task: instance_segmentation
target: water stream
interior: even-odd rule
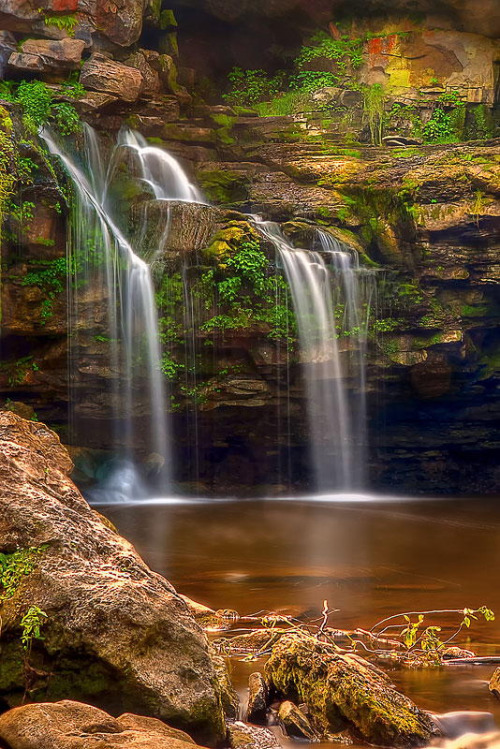
[[[135,176],[147,195],[158,201],[202,201],[202,195],[190,183],[177,161],[163,150],[150,146],[140,134],[125,130],[121,131],[114,147],[106,146],[91,127],[84,125],[83,145],[79,151],[58,140],[48,129],[42,135],[50,151],[61,159],[74,187],[73,209],[67,259],[70,272],[69,297],[70,353],[69,357],[73,435],[77,445],[87,415],[79,410],[78,390],[88,382],[89,377],[98,376],[104,386],[95,407],[112,411],[113,437],[117,458],[109,468],[97,493],[96,499],[130,500],[146,496],[148,490],[136,467],[139,454],[146,457],[157,487],[167,496],[171,490],[170,438],[163,379],[160,367],[161,357],[156,306],[150,267],[168,232],[169,212],[158,245],[152,248],[143,246],[149,217],[146,209],[142,214],[141,225],[135,236],[131,238],[129,217],[124,211],[115,189],[125,169]],[[87,331],[97,329],[93,345],[106,344],[98,354],[101,365],[96,373],[88,361],[93,352]]]
[[[366,478],[366,340],[371,298],[374,290],[374,275],[360,267],[357,253],[323,230],[318,231],[321,252],[294,248],[275,223],[256,220],[255,224],[264,237],[273,244],[280,256],[291,291],[298,326],[300,353],[306,387],[314,490],[321,493],[333,491],[348,492],[365,487]],[[356,380],[355,387],[350,387],[349,378]],[[369,279],[368,283],[361,284],[361,277]],[[343,345],[349,336],[350,346]]]

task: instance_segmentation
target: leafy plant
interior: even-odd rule
[[[13,597],[23,578],[31,574],[37,566],[38,560],[38,556],[46,549],[45,545],[40,547],[30,547],[26,549],[22,549],[9,553],[0,553],[0,603]]]
[[[56,299],[57,295],[62,293],[65,288],[65,280],[68,273],[68,266],[66,258],[64,257],[44,262],[41,269],[37,271],[31,271],[25,276],[22,282],[22,286],[37,286],[44,290],[47,298],[43,299],[40,317],[42,325],[46,324],[47,320],[52,316],[53,304]]]
[[[21,631],[22,629],[21,640],[22,646],[25,651],[30,651],[32,646],[33,640],[44,640],[41,630],[48,616],[46,612],[39,608],[39,606],[31,605],[28,610],[21,620]]]
[[[285,74],[281,72],[271,75],[261,69],[254,69],[244,70],[240,67],[236,67],[229,73],[228,78],[230,85],[230,90],[222,96],[228,102],[235,105],[253,105],[260,101],[264,101],[272,98],[282,90],[285,82]]]
[[[413,653],[418,652],[435,656],[439,656],[439,651],[443,650],[465,629],[470,628],[472,622],[477,620],[482,616],[486,622],[495,620],[494,612],[485,606],[474,609],[466,607],[460,610],[440,610],[417,612],[408,612],[391,616],[382,620],[372,627],[370,631],[379,639],[390,632],[391,638],[397,638],[407,650]],[[426,624],[426,618],[430,615],[451,615],[459,615],[460,619],[453,633],[444,640],[441,639],[442,626],[437,625]],[[403,623],[398,622],[402,619]]]
[[[459,140],[462,134],[465,120],[465,106],[456,92],[445,92],[438,99],[431,118],[423,127],[422,130],[424,137],[428,142],[453,142]]]
[[[69,36],[74,36],[75,30],[78,20],[75,14],[66,14],[64,15],[49,15],[45,16],[44,21],[45,25],[55,27],[60,30],[66,31]]]
[[[67,102],[59,102],[51,106],[51,118],[61,134],[66,136],[79,131],[81,125],[78,113],[73,105]]]
[[[336,66],[336,76],[337,80],[348,71],[349,67],[356,69],[361,66],[363,59],[363,44],[360,38],[352,39],[347,36],[343,36],[339,39],[335,39],[325,32],[321,31],[312,36],[308,44],[302,47],[295,61],[297,68],[303,68],[310,63],[321,59],[334,61]]]
[[[14,101],[22,106],[24,122],[29,129],[35,131],[49,122],[53,123],[64,136],[77,132],[80,128],[80,118],[74,106],[68,102],[54,102],[52,93],[45,83],[37,79],[30,81],[21,81],[17,88],[13,97]],[[75,85],[67,83],[68,87]]]

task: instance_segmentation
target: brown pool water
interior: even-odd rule
[[[368,627],[394,612],[487,606],[497,613],[496,622],[475,624],[457,643],[484,655],[500,655],[500,502],[479,500],[378,501],[346,503],[299,500],[237,501],[206,501],[127,505],[110,505],[100,508],[133,544],[151,567],[167,577],[179,591],[213,608],[232,608],[244,615],[259,611],[320,612],[324,598],[335,611],[329,625],[341,628]],[[492,711],[500,727],[500,702],[489,694],[487,683],[496,666],[484,665],[392,672],[395,683],[421,707],[437,712],[466,709]],[[247,675],[258,668],[257,663],[232,662],[234,684],[244,698]]]

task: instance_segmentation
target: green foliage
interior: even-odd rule
[[[168,351],[162,355],[160,367],[161,371],[168,380],[176,380],[178,377],[180,372],[185,369],[185,365],[177,362]]]
[[[376,145],[380,145],[382,141],[384,122],[384,115],[385,93],[382,84],[372,84],[374,85],[364,87],[363,91],[364,97],[364,113],[367,120],[370,131],[370,136],[372,144]]]
[[[51,93],[46,84],[39,80],[23,81],[18,86],[15,99],[17,103],[21,104],[25,120],[37,129],[47,123],[51,113],[52,97]]]
[[[63,136],[70,135],[79,131],[81,126],[79,115],[74,106],[68,102],[59,102],[52,105],[51,112],[51,117],[55,125]]]
[[[230,90],[222,96],[228,103],[241,106],[253,105],[261,101],[271,99],[275,96],[283,89],[285,79],[285,75],[282,71],[274,75],[270,75],[263,70],[244,70],[236,66],[228,75],[230,86]]]
[[[21,642],[22,646],[25,651],[30,651],[34,640],[44,640],[41,630],[48,616],[46,612],[38,607],[39,606],[31,605],[28,610],[21,620],[21,628],[22,632],[21,637]]]
[[[81,126],[79,115],[73,105],[68,102],[54,102],[52,93],[45,83],[39,80],[21,81],[13,95],[13,101],[21,105],[23,112],[23,119],[28,129],[36,131],[48,123],[53,123],[62,135],[69,135],[78,132]],[[75,98],[81,95],[82,87],[72,82],[66,82],[64,93]]]
[[[31,547],[8,553],[0,553],[0,603],[13,597],[24,578],[32,573],[38,564],[38,556],[48,547],[42,546],[40,547]]]
[[[390,318],[380,318],[372,322],[371,327],[372,332],[377,333],[382,333],[391,332],[401,327],[402,321],[398,319]]]
[[[0,230],[3,223],[3,218],[4,212],[10,200],[13,192],[15,180],[14,170],[15,152],[15,148],[12,133],[12,121],[7,111],[2,107],[0,107]]]
[[[268,261],[261,249],[258,241],[251,240],[242,243],[235,254],[227,262],[227,266],[233,269],[240,282],[247,281],[257,293],[263,292],[266,288],[266,270],[268,266]]]
[[[48,319],[50,319],[53,313],[53,304],[59,294],[65,290],[65,282],[68,272],[68,266],[66,257],[45,261],[39,261],[42,267],[38,270],[27,273],[22,282],[22,286],[37,286],[45,292],[46,296],[42,303],[40,318],[42,325],[45,325]]]
[[[75,14],[68,14],[64,15],[46,15],[43,22],[47,25],[65,31],[70,37],[74,36],[75,30],[78,20]]]
[[[14,387],[24,382],[28,374],[31,372],[39,371],[39,365],[34,360],[33,355],[28,355],[13,361],[4,360],[0,364],[0,372],[7,374],[7,382],[10,387]]]
[[[342,78],[361,66],[363,46],[362,40],[349,38],[345,36],[338,40],[334,39],[324,32],[318,32],[301,49],[293,64],[294,70],[290,76],[282,70],[272,75],[263,70],[246,70],[236,67],[228,74],[230,89],[224,96],[225,100],[236,106],[255,106],[261,116],[288,115],[304,109],[310,94],[322,88],[336,86]],[[314,69],[315,64],[320,67],[325,65],[326,60],[333,70]],[[316,108],[322,107],[317,103]]]
[[[422,128],[422,132],[424,137],[427,142],[454,142],[459,141],[463,133],[465,118],[465,106],[455,91],[442,94],[438,99],[431,118]]]
[[[351,69],[356,69],[361,66],[363,59],[363,44],[360,38],[352,39],[347,36],[343,36],[339,39],[334,39],[324,31],[320,31],[310,38],[309,44],[302,47],[295,61],[297,68],[303,68],[307,65],[318,60],[329,60],[335,63],[337,81]]]
[[[405,614],[402,615],[406,624],[400,633],[400,637],[404,645],[409,651],[418,648],[427,653],[434,652],[444,649],[448,643],[442,641],[439,634],[442,630],[442,626],[432,625],[425,626],[425,613],[419,613],[416,620],[412,621],[409,615]],[[462,612],[463,616],[462,620],[459,624],[458,631],[460,631],[464,628],[470,628],[472,620],[477,620],[479,615],[484,617],[485,621],[493,621],[495,617],[493,612],[484,605],[478,609],[464,608]]]
[[[320,89],[328,87],[335,87],[338,82],[338,76],[331,72],[307,70],[296,73],[291,79],[290,84],[293,89],[299,90],[302,92],[313,93]]]
[[[304,90],[300,89],[283,92],[269,101],[257,103],[254,108],[260,116],[287,116],[307,110],[310,106],[310,98]]]

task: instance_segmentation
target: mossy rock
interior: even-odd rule
[[[242,203],[248,199],[248,187],[246,179],[240,173],[224,170],[209,170],[198,173],[198,180],[203,190],[209,199],[214,203],[230,205]]]
[[[202,251],[204,255],[207,259],[215,259],[218,264],[222,264],[234,254],[242,243],[251,240],[259,239],[259,236],[249,223],[245,221],[231,221],[227,226],[222,229],[215,235],[210,244],[206,249]]]
[[[337,733],[348,727],[355,736],[376,745],[398,747],[416,747],[426,745],[435,731],[433,723],[429,715],[417,707],[411,700],[395,690],[385,675],[360,657],[341,654],[334,646],[319,641],[305,632],[297,632],[281,638],[273,648],[266,666],[266,677],[281,695],[297,703],[306,703],[315,728],[323,734]]]

